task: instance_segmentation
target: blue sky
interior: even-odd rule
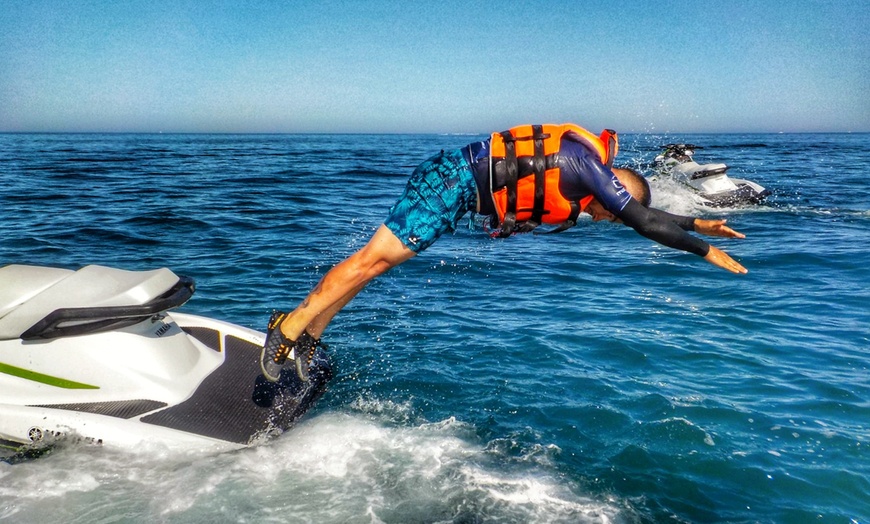
[[[865,0],[516,1],[308,0],[253,1],[165,0],[0,0],[0,131],[299,132],[487,132],[521,123],[572,121],[595,130],[610,126],[624,133],[870,131],[870,8]]]

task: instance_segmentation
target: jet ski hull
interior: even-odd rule
[[[667,144],[664,152],[656,157],[655,166],[661,175],[668,176],[691,189],[700,196],[702,204],[712,207],[736,207],[761,203],[770,195],[770,191],[758,184],[749,180],[730,178],[727,174],[728,166],[724,164],[699,164],[693,160],[694,149],[701,149],[693,144]]]
[[[267,382],[260,373],[259,358],[265,335],[256,331],[204,317],[180,313],[164,313],[135,324],[110,331],[45,340],[25,341],[18,339],[0,341],[0,444],[8,449],[20,445],[36,446],[59,438],[79,440],[107,446],[130,448],[154,445],[180,450],[222,451],[244,447],[288,429],[322,395],[332,373],[328,357],[320,348],[313,359],[310,382],[302,384],[291,365],[283,372],[279,383]]]
[[[698,193],[704,200],[704,204],[711,207],[739,207],[739,206],[760,204],[770,195],[770,191],[753,182],[741,179],[732,178],[731,180],[736,187],[736,189],[719,193]]]

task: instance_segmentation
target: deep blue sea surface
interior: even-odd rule
[[[748,275],[734,276],[691,255],[663,248],[622,226],[584,221],[566,234],[493,239],[470,223],[372,284],[338,316],[325,336],[338,374],[317,407],[289,432],[256,448],[215,456],[139,453],[82,445],[66,447],[38,460],[0,466],[0,522],[128,522],[495,523],[655,522],[870,523],[870,134],[723,134],[682,136],[624,135],[619,159],[646,169],[664,142],[688,141],[707,146],[695,156],[701,162],[726,162],[732,176],[755,180],[774,191],[766,205],[740,209],[706,210],[684,189],[664,180],[654,180],[654,205],[675,213],[725,218],[746,240],[712,240],[750,269]],[[479,137],[447,135],[252,135],[0,134],[0,262],[72,267],[95,264],[142,270],[165,267],[197,280],[198,292],[182,309],[262,330],[272,308],[293,308],[331,266],[363,245],[378,226],[416,165],[440,149],[461,146]]]

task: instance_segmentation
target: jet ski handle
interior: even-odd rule
[[[50,339],[111,330],[135,324],[165,311],[181,306],[189,300],[195,291],[195,283],[192,278],[180,276],[178,282],[164,294],[148,303],[140,305],[96,307],[66,308],[57,309],[33,325],[19,337],[23,340]]]

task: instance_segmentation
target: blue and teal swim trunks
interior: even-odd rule
[[[384,223],[407,247],[416,253],[420,253],[434,243],[443,233],[454,231],[457,223],[467,212],[475,210],[477,205],[477,192],[474,177],[461,149],[441,152],[420,164],[411,176],[403,193],[396,203],[392,206]]]

